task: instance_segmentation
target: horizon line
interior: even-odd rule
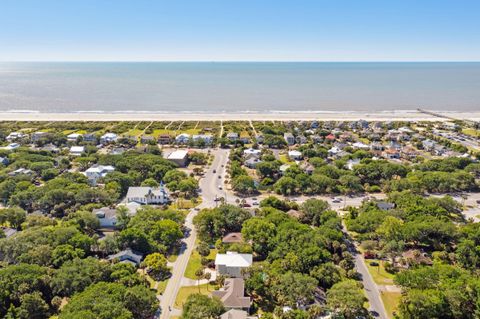
[[[346,61],[338,60],[0,60],[0,63],[479,63],[480,60],[344,60]]]

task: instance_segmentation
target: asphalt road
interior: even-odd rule
[[[160,304],[161,312],[157,318],[164,319],[168,319],[175,312],[174,305],[175,300],[181,285],[181,281],[185,272],[190,256],[193,250],[196,239],[197,233],[193,224],[193,219],[199,211],[192,209],[187,216],[185,222],[185,226],[191,230],[188,237],[182,239],[182,248],[172,270],[172,275],[168,282],[167,286],[163,295],[162,295]],[[211,166],[207,171],[204,177],[200,181],[201,194],[202,198],[202,202],[197,209],[216,207],[215,197],[219,198],[225,196],[225,192],[219,189],[218,185],[223,185],[226,167],[228,159],[229,151],[220,149],[211,151],[214,156],[213,162]],[[216,173],[212,173],[213,169],[216,169]],[[223,176],[219,179],[217,176]]]

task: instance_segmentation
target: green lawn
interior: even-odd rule
[[[202,266],[201,263],[201,257],[197,251],[198,250],[194,249],[187,265],[184,276],[191,279],[196,279],[195,272]],[[217,251],[216,249],[212,249],[211,248],[210,253],[207,257],[209,259],[215,259]]]
[[[394,275],[389,273],[384,270],[383,264],[381,260],[371,259],[365,260],[366,263],[369,271],[375,283],[382,285],[393,285],[393,281]],[[370,263],[372,262],[376,262],[380,265],[378,266],[371,266]]]
[[[381,292],[381,297],[384,304],[387,315],[391,318],[393,318],[393,311],[397,311],[400,300],[402,295],[398,292],[387,292],[383,291],[385,292]]]
[[[215,287],[211,285],[204,284],[204,285],[197,286],[193,286],[181,287],[176,298],[174,306],[177,308],[181,309],[186,301],[189,295],[199,293],[206,295],[209,295],[214,289],[215,291]]]
[[[290,158],[285,154],[281,154],[280,156],[279,154],[279,159],[282,163],[287,164],[293,164],[294,162],[290,160]]]
[[[165,290],[168,283],[168,280],[169,279],[158,282],[157,293],[158,294],[163,294],[163,293]]]
[[[476,130],[472,128],[464,128],[462,131],[464,134],[472,136],[478,136],[480,135],[480,131],[478,130]]]

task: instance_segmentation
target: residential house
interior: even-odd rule
[[[45,138],[50,135],[49,134],[48,132],[37,131],[39,132],[34,132],[31,137],[32,142],[36,142],[43,138]]]
[[[119,155],[123,154],[126,150],[126,148],[122,147],[116,147],[112,149],[111,149],[109,153],[109,154],[114,155]]]
[[[130,263],[136,266],[139,266],[143,258],[143,255],[130,249],[126,249],[121,251],[116,254],[113,254],[108,256],[108,260],[114,261],[118,260],[120,262]]]
[[[395,208],[395,205],[396,204],[383,201],[379,201],[381,202],[377,202],[377,207],[382,210],[387,211]]]
[[[83,139],[84,142],[95,143],[96,143],[97,139],[96,135],[92,133],[86,133],[88,134],[84,134]]]
[[[321,136],[317,135],[313,135],[310,137],[312,141],[312,143],[317,144],[321,143],[323,142],[323,138]]]
[[[233,277],[242,277],[241,270],[251,266],[253,261],[252,254],[242,254],[240,253],[227,251],[226,254],[216,254],[215,264],[216,268],[218,274]]]
[[[415,249],[411,249],[406,251],[402,253],[401,262],[401,263],[405,268],[409,268],[413,266],[420,265],[429,265],[429,266],[433,265],[433,262],[431,258],[424,252],[420,250]]]
[[[135,202],[144,205],[166,204],[170,201],[168,193],[166,189],[162,184],[159,188],[145,187],[129,187],[126,197],[127,203],[131,202]]]
[[[23,168],[19,168],[19,169],[13,171],[7,174],[10,176],[27,175],[32,175],[35,173],[32,170]]]
[[[292,151],[288,151],[288,157],[292,160],[298,160],[302,159],[303,156],[301,152],[296,150],[290,150]]]
[[[213,143],[213,136],[210,134],[201,134],[199,135],[194,135],[193,134],[192,139],[195,143],[202,142],[206,145],[209,145]]]
[[[7,238],[11,237],[17,233],[17,230],[13,228],[7,227],[2,227],[4,226],[0,227],[0,231],[3,231],[5,235],[5,238]]]
[[[234,142],[238,140],[239,136],[239,134],[235,132],[229,132],[228,134],[227,132],[226,138],[231,141]]]
[[[85,148],[84,146],[72,146],[70,149],[70,155],[75,156],[81,156],[83,152],[84,154]]]
[[[220,290],[212,291],[212,296],[218,297],[222,302],[226,309],[236,309],[248,311],[250,308],[251,302],[250,297],[244,296],[244,280],[241,278],[227,278],[224,282],[224,286]]]
[[[295,139],[297,144],[301,144],[302,145],[307,143],[307,138],[305,136],[301,135],[300,135],[295,138],[297,139]]]
[[[423,141],[422,142],[423,149],[430,152],[433,151],[437,143],[435,141],[428,139]]]
[[[175,142],[178,144],[187,144],[190,140],[190,134],[185,133],[181,133],[175,137]]]
[[[400,153],[397,149],[393,148],[389,148],[383,152],[383,157],[387,159],[393,160],[397,160],[400,159]]]
[[[374,142],[370,144],[370,149],[373,151],[382,151],[386,148],[385,147],[382,143],[378,142]]]
[[[246,144],[250,143],[250,136],[248,132],[244,131],[239,135],[239,139],[242,143]]]
[[[188,163],[188,151],[186,150],[176,150],[168,155],[167,158],[170,161],[174,163],[180,167],[186,167]]]
[[[284,138],[288,146],[289,145],[294,145],[295,143],[295,138],[292,133],[287,132],[285,133],[284,134]]]
[[[108,173],[112,172],[116,169],[113,166],[109,165],[101,165],[95,164],[85,171],[85,174],[90,184],[93,186],[97,185],[97,181],[101,178],[105,177]]]
[[[168,134],[160,134],[158,138],[158,143],[162,145],[171,144],[172,142],[172,137]]]
[[[231,232],[233,233],[229,233],[222,238],[222,242],[230,244],[231,243],[241,243],[243,240],[242,234],[239,232]]]
[[[100,137],[100,143],[103,144],[113,143],[117,141],[118,139],[118,138],[117,134],[108,132],[110,133],[106,133]]]
[[[284,164],[279,167],[279,171],[281,175],[284,175],[286,171],[291,165],[289,164]]]
[[[2,148],[5,150],[11,151],[12,150],[19,148],[21,145],[18,143],[10,143],[10,144]]]
[[[26,138],[28,135],[21,132],[11,132],[6,138],[7,141],[10,142],[17,141]]]
[[[9,163],[9,159],[6,157],[0,157],[0,164],[4,164],[2,165],[7,166]]]
[[[79,138],[83,136],[82,134],[76,133],[72,133],[68,135],[67,136],[67,141],[72,142],[76,142]]]
[[[326,141],[331,141],[331,142],[335,141],[336,138],[334,134],[328,134],[325,138]]]
[[[356,165],[360,164],[360,159],[351,159],[347,161],[346,165],[347,169],[352,170],[353,170],[353,169]]]
[[[357,143],[353,143],[352,146],[353,148],[358,149],[366,150],[370,149],[370,146],[364,143],[360,142],[355,142]]]
[[[249,168],[254,169],[255,169],[258,164],[262,162],[259,158],[253,157],[251,157],[244,161],[244,165]]]
[[[311,164],[307,162],[305,162],[301,164],[300,167],[305,173],[309,175],[313,174],[315,167]]]
[[[116,209],[108,208],[109,207],[105,207],[98,209],[94,209],[92,213],[98,218],[99,222],[100,228],[110,228],[112,229],[116,227],[117,219],[117,213]]]
[[[247,311],[235,309],[231,309],[221,315],[220,318],[221,319],[256,319],[259,317],[253,316],[249,316]]]
[[[257,134],[255,137],[256,142],[259,144],[263,144],[264,140],[264,135],[262,134]]]
[[[142,135],[140,140],[141,142],[141,143],[145,144],[149,144],[155,141],[155,138],[153,136],[149,135]]]
[[[254,149],[252,148],[248,148],[243,151],[243,154],[244,158],[248,159],[249,158],[259,158],[261,154],[261,150]]]

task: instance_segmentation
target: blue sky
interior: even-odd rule
[[[7,61],[35,60],[112,61],[448,61],[480,61],[480,0],[261,0],[0,0],[0,60]]]

